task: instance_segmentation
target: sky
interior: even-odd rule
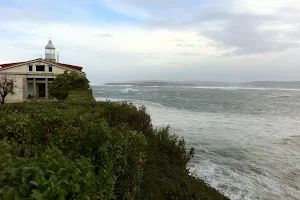
[[[289,81],[300,80],[300,0],[83,0],[0,0],[0,64],[4,63],[31,60],[36,58],[41,54],[44,58],[44,48],[50,37],[60,56],[60,62],[83,66],[85,72],[92,83],[116,82],[145,80],[186,81],[227,81],[232,82],[266,80]]]

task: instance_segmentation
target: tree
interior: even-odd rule
[[[66,71],[62,74],[58,75],[55,79],[49,86],[49,93],[51,96],[57,98],[55,99],[63,100],[67,98],[70,91],[79,90],[84,90],[89,89],[90,85],[88,80],[85,75],[82,75],[78,73],[73,71],[69,73]]]
[[[10,94],[14,95],[15,93],[14,89],[17,87],[16,84],[16,80],[12,78],[8,78],[7,76],[2,76],[0,79],[0,90],[1,100],[1,104],[4,104],[5,103],[5,99],[8,94]]]

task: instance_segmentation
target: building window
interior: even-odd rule
[[[45,70],[45,65],[36,65],[36,71],[40,72],[44,72]]]
[[[52,66],[49,66],[49,72],[52,72]]]
[[[29,67],[29,70],[31,73],[32,69],[32,65],[27,66]]]

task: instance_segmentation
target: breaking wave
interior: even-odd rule
[[[136,92],[140,91],[139,90],[131,88],[124,88],[126,89],[122,89],[121,92],[122,93]]]
[[[155,89],[143,87],[137,88],[144,93],[140,96],[135,88],[129,87],[124,88],[126,95],[120,92],[120,88],[106,88],[101,88],[109,98],[104,98],[95,90],[95,98],[99,101],[128,101],[137,106],[145,105],[155,126],[163,126],[170,125],[172,132],[184,138],[188,147],[195,147],[195,156],[188,165],[191,174],[200,178],[233,200],[258,200],[273,199],[298,200],[300,196],[300,136],[299,132],[300,124],[300,110],[299,91],[295,89],[254,88],[224,87],[206,87],[202,90],[195,88],[170,88],[162,87]]]

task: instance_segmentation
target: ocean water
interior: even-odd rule
[[[170,125],[172,132],[185,138],[188,146],[195,148],[195,157],[189,162],[190,173],[201,178],[209,184],[233,200],[282,200],[300,200],[300,90],[292,89],[250,88],[226,87],[187,87],[133,86],[129,85],[123,86],[111,86],[101,85],[93,87],[94,97],[100,101],[108,100],[115,101],[125,100],[138,106],[145,105],[152,118],[154,126],[163,126]]]

